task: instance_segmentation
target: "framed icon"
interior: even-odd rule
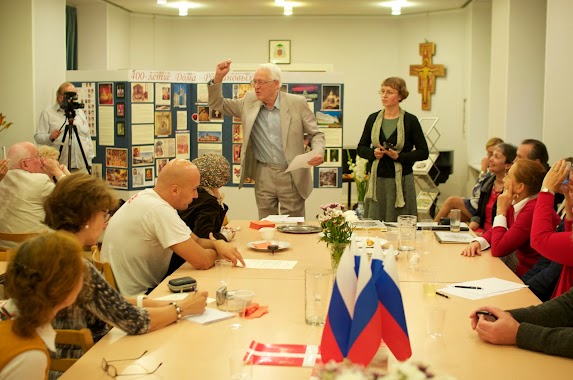
[[[269,40],[269,62],[277,64],[291,64],[291,40]]]

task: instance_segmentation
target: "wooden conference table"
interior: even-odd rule
[[[230,226],[241,228],[233,242],[240,250],[245,258],[257,259],[298,260],[297,265],[291,270],[232,268],[229,282],[230,289],[248,289],[256,292],[255,302],[269,306],[270,313],[258,319],[246,320],[235,318],[206,325],[183,321],[154,332],[139,336],[128,336],[116,328],[111,331],[63,375],[62,379],[110,379],[101,369],[102,357],[110,360],[137,357],[146,349],[147,354],[136,362],[117,362],[119,372],[131,373],[154,369],[159,363],[163,363],[155,374],[146,376],[122,376],[123,378],[168,379],[229,379],[228,359],[235,346],[230,342],[239,340],[246,351],[251,340],[265,343],[286,344],[319,344],[323,328],[306,325],[304,314],[304,270],[311,267],[330,267],[329,252],[324,243],[318,243],[318,234],[304,235],[275,233],[275,239],[291,243],[291,247],[274,255],[245,248],[248,241],[260,240],[260,232],[248,228],[248,221],[233,221]],[[397,258],[408,328],[412,346],[414,360],[428,363],[434,372],[448,374],[459,379],[533,379],[542,378],[550,374],[551,378],[568,378],[573,371],[573,360],[531,352],[514,347],[496,346],[482,342],[471,328],[468,316],[472,310],[485,304],[507,309],[539,304],[539,300],[527,289],[482,300],[475,301],[459,298],[424,297],[420,275],[408,270],[405,256],[400,254]],[[432,242],[431,254],[423,256],[422,266],[438,268],[437,281],[445,284],[494,276],[513,281],[520,281],[498,258],[492,258],[487,251],[481,257],[467,258],[459,255],[463,245]],[[254,365],[252,371],[253,379],[309,379],[312,368]],[[425,306],[429,302],[438,302],[446,308],[446,328],[443,338],[433,339],[427,336]],[[190,275],[196,278],[200,289],[209,291],[211,298],[220,284],[215,270],[199,271],[185,263],[172,277]],[[165,281],[151,295],[157,297],[169,294]],[[231,335],[231,324],[242,323],[241,333]],[[388,236],[390,241],[395,234],[379,232],[380,237]],[[395,361],[390,354],[390,369]]]

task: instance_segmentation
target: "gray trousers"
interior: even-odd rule
[[[286,167],[262,163],[258,161],[255,176],[255,194],[259,215],[261,219],[270,215],[275,215],[279,214],[279,203],[280,205],[280,215],[305,216],[305,199],[303,199],[296,188],[290,173],[284,173]]]

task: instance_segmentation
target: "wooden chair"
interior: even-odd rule
[[[42,233],[46,233],[48,231],[41,231],[43,232],[21,233],[4,233],[0,232],[0,241],[7,241],[16,243],[20,243],[28,239],[38,235]],[[0,247],[0,251],[4,251],[12,248],[14,247]]]
[[[0,251],[0,261],[10,261],[11,257],[13,256],[14,252],[12,249],[6,249],[8,250]]]
[[[115,289],[118,290],[117,284],[110,264],[109,262],[100,261],[100,252],[96,244],[92,248],[92,262],[97,269],[102,273],[107,282]]]
[[[93,338],[91,332],[87,327],[79,330],[56,329],[56,338],[55,340],[56,344],[74,345],[75,346],[80,347],[84,354],[94,345]],[[50,369],[54,371],[64,372],[72,366],[78,359],[64,358],[56,359],[52,358],[51,361]]]

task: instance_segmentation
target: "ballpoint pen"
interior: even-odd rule
[[[445,298],[448,298],[449,300],[449,296],[445,294],[441,293],[437,291],[436,290],[435,294]]]
[[[482,288],[483,287],[472,286],[456,285],[453,286],[456,288],[473,289],[477,289],[481,290]]]

